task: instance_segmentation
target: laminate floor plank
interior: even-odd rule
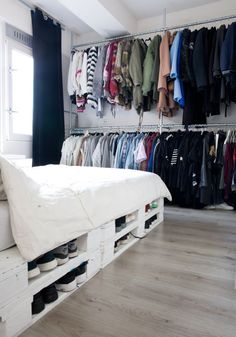
[[[236,291],[233,287],[236,270],[236,216],[235,212],[188,210],[172,207],[166,207],[165,222],[148,235],[145,239],[141,240],[87,283],[79,290],[21,335],[21,337],[191,337],[236,337]]]

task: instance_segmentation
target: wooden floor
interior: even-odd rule
[[[236,212],[195,211],[169,208],[166,211],[165,223],[161,225],[122,256],[97,275],[72,296],[24,333],[20,337],[236,337],[236,290],[233,290],[236,267]]]

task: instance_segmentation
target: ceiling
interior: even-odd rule
[[[135,0],[121,0],[124,5],[136,19],[140,20],[145,18],[157,16],[162,15],[165,7],[168,14],[169,13],[177,11],[195,7],[215,2],[220,0],[187,0],[189,1],[183,0],[166,0],[162,1],[152,0],[139,1]]]
[[[71,30],[80,34],[86,33],[91,31],[91,27],[89,26],[83,21],[78,17],[64,7],[61,3],[56,0],[28,0],[27,2],[37,6],[62,23]]]
[[[142,1],[132,0],[47,0],[23,0],[37,6],[62,23],[71,30],[81,35],[82,34],[91,32],[95,32],[104,38],[121,35],[129,33],[133,33],[137,31],[137,22],[140,20],[161,15],[166,7],[167,13],[178,11],[199,6],[210,3],[213,3],[219,0],[149,0]]]

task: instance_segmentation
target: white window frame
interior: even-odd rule
[[[5,58],[6,62],[5,83],[6,93],[5,98],[5,115],[6,129],[7,131],[6,136],[8,141],[17,141],[32,142],[32,135],[17,134],[13,132],[13,122],[14,114],[18,112],[12,110],[12,71],[14,71],[12,68],[12,50],[16,49],[21,52],[32,56],[32,48],[26,46],[20,43],[9,38],[5,38],[5,52],[6,50]]]

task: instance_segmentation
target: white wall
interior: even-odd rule
[[[1,68],[0,77],[0,146],[0,152],[14,154],[23,154],[27,157],[31,157],[32,149],[32,142],[19,142],[21,141],[13,142],[7,141],[5,136],[6,124],[3,119],[4,101],[4,38],[5,34],[4,27],[6,22],[14,26],[31,35],[32,35],[32,27],[30,9],[28,8],[17,0],[0,0],[0,64]],[[64,111],[70,111],[70,104],[67,92],[67,80],[71,47],[71,31],[66,30],[62,32],[62,56],[64,100]],[[68,133],[69,123],[69,113],[65,112],[65,119],[66,133]]]
[[[166,20],[166,24],[167,26],[183,24],[190,23],[197,21],[206,20],[210,19],[229,15],[236,14],[236,4],[235,0],[221,0],[214,3],[207,4],[202,6],[192,8],[171,13],[167,13]],[[159,17],[154,17],[140,20],[138,21],[137,30],[139,32],[147,31],[149,30],[153,30],[163,25],[163,16],[157,16]]]
[[[236,1],[233,0],[216,1],[215,3],[180,11],[173,13],[167,14],[166,21],[167,26],[176,25],[214,18],[229,15],[236,14]],[[116,110],[116,119],[112,115],[108,103],[105,110],[105,116],[101,119],[97,117],[95,111],[88,107],[85,112],[78,115],[78,126],[83,127],[93,126],[112,125],[116,126],[121,125],[121,126],[132,125],[138,125],[138,116],[135,110],[126,111],[119,107]],[[141,32],[158,29],[158,28],[163,26],[163,16],[146,19],[138,21],[137,31]],[[213,116],[208,119],[208,123],[236,123],[236,106],[233,102],[229,108],[227,117],[225,119],[223,109],[220,116]],[[144,117],[143,124],[156,125],[159,121],[158,113],[156,111],[156,107],[154,107],[151,112],[144,112]],[[181,124],[182,120],[182,111],[178,111],[173,118],[164,118],[163,123],[174,123]],[[82,35],[79,39],[83,44],[88,36],[87,36]],[[215,26],[219,26],[222,22],[217,24],[212,24]],[[228,23],[232,21],[227,21],[224,23]]]

